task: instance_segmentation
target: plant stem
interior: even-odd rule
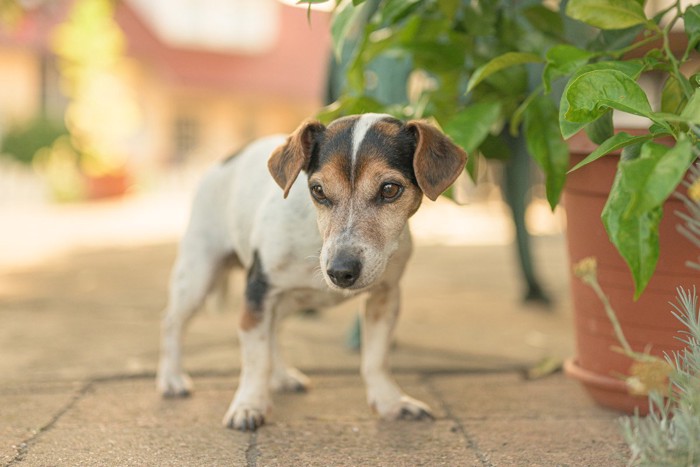
[[[662,34],[661,32],[657,32],[657,33],[642,40],[636,42],[624,48],[610,53],[610,57],[611,56],[616,59],[619,59],[626,54],[632,51],[656,40],[659,39]]]
[[[625,353],[630,356],[637,355],[637,352],[634,352],[623,333],[621,326],[609,301],[596,279],[588,282],[602,303],[603,303],[605,312],[613,327],[617,339],[621,345]]]
[[[674,5],[676,9],[676,16],[662,29],[663,45],[664,52],[672,69],[672,73],[677,81],[680,83],[682,91],[688,100],[693,95],[693,90],[690,84],[680,72],[680,62],[676,58],[670,46],[669,35],[672,28],[679,18],[682,13],[680,7],[680,2],[676,1]]]

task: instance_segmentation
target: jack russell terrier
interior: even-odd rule
[[[306,390],[309,378],[283,361],[276,342],[277,322],[284,316],[303,309],[329,307],[364,292],[367,296],[363,306],[361,370],[370,407],[384,419],[414,419],[433,418],[428,405],[406,395],[397,385],[388,371],[387,355],[399,311],[400,293],[399,282],[412,249],[408,220],[419,208],[423,195],[434,201],[461,174],[468,155],[437,129],[424,121],[403,122],[384,114],[365,114],[341,118],[326,126],[316,121],[306,121],[290,137],[276,136],[255,141],[236,156],[217,165],[206,174],[195,197],[189,225],[182,240],[170,282],[168,306],[162,324],[161,358],[157,378],[158,390],[165,396],[186,396],[191,390],[191,381],[182,368],[182,338],[185,324],[232,267],[244,268],[247,274],[244,303],[238,326],[242,363],[239,386],[222,423],[229,428],[252,431],[261,426],[270,407],[270,390]]]

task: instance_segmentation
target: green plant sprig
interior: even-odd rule
[[[649,415],[645,417],[636,416],[621,418],[620,423],[623,435],[631,451],[629,465],[682,467],[700,465],[700,312],[696,290],[677,289],[677,303],[672,305],[674,309],[673,313],[685,329],[681,332],[684,337],[679,338],[686,347],[680,351],[667,354],[665,359],[671,370],[668,375],[668,389],[664,391],[652,390],[649,394]]]

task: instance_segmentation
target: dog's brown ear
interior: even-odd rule
[[[407,123],[407,127],[415,133],[417,143],[413,163],[413,167],[416,179],[420,188],[427,197],[433,201],[453,183],[461,173],[467,160],[467,155],[465,151],[454,143],[438,129],[428,122],[414,120]]]
[[[325,130],[325,126],[319,122],[314,120],[307,120],[298,127],[293,134],[289,136],[286,143],[276,148],[273,152],[268,161],[268,168],[272,176],[276,182],[284,191],[284,197],[287,197],[291,187],[301,171],[307,169],[316,138],[319,134]]]

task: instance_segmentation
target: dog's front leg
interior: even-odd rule
[[[265,416],[270,407],[270,374],[271,370],[272,328],[274,307],[266,305],[260,310],[253,310],[246,306],[241,314],[238,332],[241,349],[241,371],[239,385],[234,397],[223,420],[223,424],[227,427],[244,431],[248,430],[253,431],[264,423]]]
[[[384,419],[397,419],[401,418],[414,419],[433,418],[430,408],[422,402],[404,394],[391,376],[388,367],[388,352],[399,311],[400,297],[400,291],[398,285],[389,286],[380,285],[368,296],[363,312],[362,341],[362,372],[367,388],[368,404]]]

